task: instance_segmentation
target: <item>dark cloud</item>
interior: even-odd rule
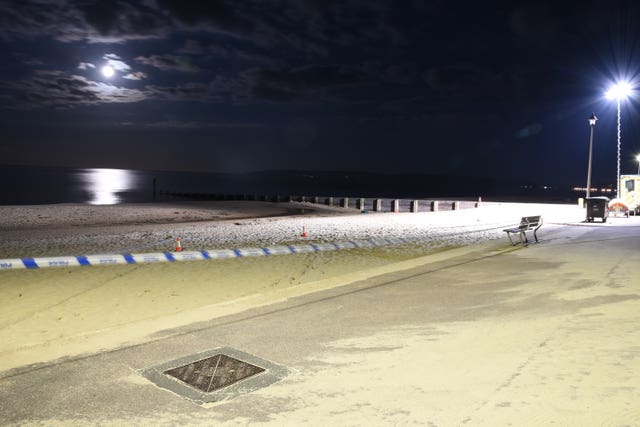
[[[83,38],[93,42],[116,42],[128,40],[165,38],[170,32],[171,19],[165,16],[145,2],[141,1],[95,1],[77,0],[69,2],[69,7],[76,9],[77,20],[84,22],[88,30]]]
[[[99,43],[117,43],[129,40],[166,39],[179,32],[212,33],[250,42],[257,48],[268,49],[280,46],[313,55],[328,56],[333,48],[349,48],[357,43],[365,47],[379,45],[393,45],[406,42],[405,28],[394,17],[401,11],[410,13],[412,6],[396,7],[390,2],[365,2],[353,0],[340,2],[324,2],[285,0],[266,2],[251,0],[239,2],[228,0],[193,2],[176,0],[136,1],[121,0],[105,2],[84,0],[62,0],[44,3],[33,0],[0,4],[1,27],[0,36],[6,38],[48,36],[62,42],[87,41]],[[269,57],[262,52],[225,47],[247,60]]]
[[[152,55],[147,57],[143,56],[139,56],[135,58],[136,61],[142,64],[157,68],[165,71],[170,70],[188,72],[193,72],[198,71],[198,67],[193,65],[188,58],[181,56],[169,54],[163,55]]]
[[[402,27],[394,22],[393,18],[399,11],[409,12],[413,11],[413,4],[406,3],[400,8],[392,2],[364,2],[355,0],[339,1],[314,1],[297,2],[298,8],[292,5],[289,9],[295,14],[290,18],[310,23],[308,36],[324,44],[335,45],[347,47],[359,44],[366,50],[368,43],[381,43],[385,45],[395,45],[404,43],[406,39]]]
[[[135,72],[127,74],[122,76],[123,79],[134,80],[142,80],[148,77],[146,73],[138,71],[139,72]]]
[[[229,34],[238,36],[255,34],[260,22],[256,19],[259,6],[256,2],[248,1],[242,3],[220,0],[216,0],[205,2],[193,1],[195,2],[186,2],[182,0],[158,0],[158,4],[160,9],[172,16],[188,27],[193,27],[201,29],[215,29]]]
[[[71,108],[86,105],[96,105],[102,103],[125,102],[137,102],[144,99],[144,95],[139,90],[121,88],[102,83],[91,81],[84,77],[75,75],[68,76],[58,73],[48,73],[26,80],[0,83],[0,88],[8,91],[15,98],[17,108],[27,109],[48,107],[59,108]]]
[[[181,48],[177,50],[177,53],[192,56],[202,56],[204,55],[217,57],[221,57],[228,61],[244,61],[248,63],[257,63],[265,65],[275,65],[280,61],[272,56],[259,52],[254,52],[239,46],[231,45],[209,44],[203,44],[195,40],[188,39]]]
[[[145,87],[144,92],[150,99],[176,101],[216,102],[221,102],[222,98],[214,86],[208,83],[198,83],[192,82],[173,86],[160,86],[150,85]]]
[[[61,72],[47,72],[31,79],[18,81],[0,81],[0,88],[14,103],[8,103],[12,108],[25,109],[58,108],[68,109],[91,105],[95,105],[115,103],[135,103],[152,100],[212,102],[220,102],[220,98],[209,84],[195,83],[189,83],[170,86],[149,85],[142,88],[130,88],[102,82],[93,81],[82,76],[74,75],[68,76]]]
[[[236,40],[252,42],[253,46],[263,49],[269,49],[279,46],[315,54],[325,54],[329,51],[320,40],[315,40],[314,36],[308,33],[308,26],[303,22],[294,19],[285,12],[297,7],[298,2],[289,0],[278,0],[267,2],[252,0],[240,2],[228,0],[219,0],[207,2],[188,2],[173,0],[158,0],[158,8],[165,14],[173,19],[177,26],[185,31],[206,32],[225,36]]]
[[[285,88],[294,91],[303,93],[308,92],[314,92],[322,89],[366,83],[367,76],[358,70],[340,66],[318,65],[311,65],[292,69],[276,69],[268,68],[251,70],[244,73],[244,76],[250,80],[256,86],[265,86]]]
[[[457,64],[436,67],[432,67],[424,72],[422,76],[424,81],[431,90],[432,96],[456,108],[462,103],[475,108],[479,105],[489,105],[504,104],[505,102],[532,103],[553,97],[553,92],[560,89],[549,70],[543,66],[535,65],[519,67],[515,66],[499,69],[473,64]]]
[[[207,47],[203,45],[200,41],[191,39],[187,39],[184,43],[182,47],[177,50],[177,53],[187,55],[201,55],[208,52]],[[224,48],[220,48],[220,50],[226,53]],[[216,51],[211,53],[217,53]]]
[[[10,2],[0,2],[0,34],[4,40],[10,39],[48,35],[58,40],[77,40],[83,38],[82,34],[87,32],[87,25],[74,14],[74,10],[62,2],[45,4],[32,1]]]
[[[228,79],[217,79],[212,85],[219,93],[228,95],[237,102],[242,104],[266,101],[271,102],[285,103],[298,102],[307,103],[312,99],[316,102],[325,102],[331,98],[326,96],[329,91],[349,86],[356,86],[366,83],[368,79],[367,75],[360,70],[342,66],[310,65],[302,67],[288,69],[276,68],[255,68],[242,72],[238,78]]]
[[[135,39],[164,38],[170,29],[171,19],[141,2],[117,1],[104,2],[94,1],[57,1],[43,2],[31,0],[21,1],[0,3],[1,28],[0,36],[6,39],[25,37],[48,36],[63,42],[85,41],[96,42],[116,42]]]
[[[122,122],[117,124],[124,127],[144,128],[151,129],[183,129],[187,130],[192,129],[217,129],[240,128],[258,128],[266,126],[260,123],[242,122],[236,122],[206,121],[191,121],[169,120],[164,121],[150,122],[135,123],[137,122]]]
[[[271,86],[266,86],[254,85],[249,90],[249,96],[254,99],[275,102],[288,102],[299,99],[301,96],[301,94],[282,88]]]
[[[94,28],[99,33],[106,36],[116,32],[117,28],[120,24],[119,19],[121,13],[121,9],[124,4],[118,1],[104,2],[79,1],[74,3],[84,18],[85,22]]]

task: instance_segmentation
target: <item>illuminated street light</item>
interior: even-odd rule
[[[606,98],[611,100],[614,99],[617,101],[617,169],[616,192],[616,198],[619,198],[620,175],[620,160],[621,138],[621,100],[627,98],[631,93],[632,89],[630,83],[622,81],[612,86],[605,94]]]
[[[638,173],[636,174],[640,175],[640,155],[639,153],[636,157],[636,161],[638,162]]]
[[[586,192],[586,198],[590,197],[591,178],[592,166],[592,153],[593,137],[594,129],[596,122],[597,118],[593,112],[591,116],[588,120],[590,127],[589,155],[588,160],[588,172]]]
[[[605,94],[608,99],[619,99],[617,100],[623,99],[627,97],[631,94],[632,89],[631,85],[627,82],[623,81],[616,84],[611,87]]]

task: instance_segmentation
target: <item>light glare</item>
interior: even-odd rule
[[[628,82],[624,81],[618,83],[614,85],[606,92],[605,96],[609,99],[616,99],[621,100],[627,97],[631,94],[632,90],[631,86]]]

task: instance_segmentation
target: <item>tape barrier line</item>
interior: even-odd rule
[[[195,251],[145,253],[135,254],[128,253],[120,254],[102,254],[92,255],[0,259],[0,270],[15,269],[35,269],[51,267],[66,267],[126,264],[155,263],[186,261],[223,259],[230,258],[255,257],[307,253],[359,248],[370,248],[403,243],[418,242],[420,239],[392,238],[374,239],[325,243],[305,244],[281,245],[266,247],[254,247],[227,249],[218,249]]]

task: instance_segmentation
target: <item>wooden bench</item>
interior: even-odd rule
[[[504,229],[507,234],[512,245],[516,245],[518,242],[514,243],[511,236],[512,233],[518,233],[520,241],[523,245],[528,243],[528,240],[526,236],[526,231],[533,231],[533,235],[537,243],[538,240],[536,232],[541,226],[543,222],[541,216],[530,216],[528,217],[522,217],[519,226],[514,228]]]

